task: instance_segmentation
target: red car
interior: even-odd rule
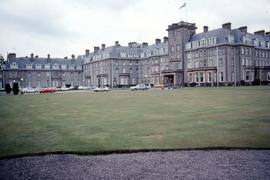
[[[56,89],[48,88],[44,89],[43,89],[38,92],[42,93],[52,93],[56,92]]]

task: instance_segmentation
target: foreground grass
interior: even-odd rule
[[[108,93],[70,93],[14,96],[0,96],[0,157],[30,153],[34,153],[58,151],[71,151],[86,152],[110,150],[133,149],[192,148],[225,146],[226,147],[241,147],[270,148],[270,87],[239,87],[235,88],[188,88],[176,90],[154,90],[137,92],[123,91],[112,91]]]

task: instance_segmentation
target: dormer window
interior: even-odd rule
[[[261,41],[260,43],[260,47],[261,47],[265,48],[266,46],[266,45],[265,41]]]
[[[259,47],[259,42],[256,38],[254,41],[254,45],[257,47]]]
[[[32,64],[26,64],[26,69],[32,69]]]
[[[14,62],[10,64],[10,68],[13,69],[18,69],[18,64]]]
[[[66,69],[67,68],[66,64],[62,64],[64,65],[61,65],[61,69]]]
[[[200,46],[202,47],[207,46],[207,40],[204,38],[200,40]]]
[[[45,69],[50,69],[50,64],[45,64]]]
[[[36,69],[42,69],[42,65],[40,64],[36,64]]]
[[[69,69],[74,69],[74,65],[72,64],[70,64],[69,67]]]
[[[234,43],[234,36],[230,35],[229,34],[226,38],[228,43]]]
[[[59,66],[56,62],[53,66],[53,69],[59,69]]]
[[[186,44],[186,49],[191,49],[191,43],[189,42],[187,43]]]

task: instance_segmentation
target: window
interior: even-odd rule
[[[199,80],[198,73],[195,73],[195,78],[197,83]]]
[[[26,64],[26,69],[32,69],[32,64]]]
[[[179,51],[180,51],[180,45],[176,45],[176,50]]]
[[[116,67],[115,71],[118,75],[119,72],[119,69],[117,68]]]
[[[192,82],[192,74],[190,73],[188,77],[189,77],[189,82]]]
[[[50,76],[50,72],[48,72],[46,74],[48,78]]]
[[[267,72],[267,80],[270,81],[270,72]]]
[[[72,64],[70,64],[69,67],[69,69],[74,69],[74,65]]]
[[[41,75],[39,71],[38,73],[38,77],[42,76]]]
[[[133,73],[133,69],[131,67],[130,69],[130,73]]]
[[[200,82],[204,82],[204,74],[202,73],[200,73]]]
[[[204,63],[204,67],[207,67],[207,60],[205,58]]]
[[[18,69],[18,64],[14,62],[10,64],[10,68],[13,69]]]
[[[212,75],[210,71],[208,74],[208,82],[212,82]]]
[[[36,64],[36,69],[42,69],[42,65],[40,64]]]
[[[245,80],[248,81],[250,80],[250,73],[251,72],[247,71],[245,73],[246,77],[245,75]]]
[[[220,77],[220,82],[223,82],[224,78],[223,76],[223,72],[221,72],[219,73]]]
[[[31,77],[32,75],[30,71],[28,74],[28,77]]]
[[[175,48],[172,44],[171,48],[171,52],[174,52],[175,50]]]
[[[123,73],[126,73],[126,69],[124,67],[123,69]]]
[[[45,64],[45,69],[50,69],[50,64]]]

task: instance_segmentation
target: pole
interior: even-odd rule
[[[186,3],[185,8],[186,19],[186,23],[187,21],[188,23],[187,18],[188,20],[187,15],[187,5]]]
[[[111,61],[112,66],[111,64],[111,88],[113,88],[113,58]]]
[[[234,86],[236,86],[236,61],[235,50],[235,46],[234,46],[233,50],[234,58],[233,56],[234,60]]]
[[[217,88],[219,85],[219,80],[218,77],[219,79],[218,70],[219,66],[218,62],[219,64],[218,59],[218,47],[216,47],[216,61],[217,65],[216,76]]]

